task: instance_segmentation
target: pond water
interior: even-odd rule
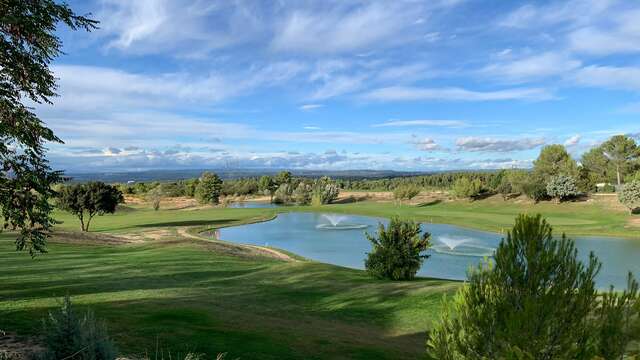
[[[365,236],[365,232],[374,233],[379,222],[387,223],[387,220],[371,217],[346,215],[293,212],[282,214],[272,221],[220,229],[218,235],[221,240],[239,243],[273,247],[283,249],[313,260],[352,268],[363,269],[366,254],[372,248]],[[502,238],[500,234],[468,229],[450,225],[438,224],[423,224],[423,229],[431,233],[433,246],[427,253],[432,256],[426,260],[418,275],[429,277],[460,280],[465,279],[467,269],[478,264],[492,254]],[[590,251],[594,252],[604,264],[597,280],[599,288],[605,288],[612,284],[619,289],[625,288],[628,271],[632,271],[636,277],[640,274],[640,240],[611,238],[585,237],[574,237],[580,258],[586,260]]]
[[[249,201],[244,201],[242,202],[235,202],[230,204],[229,207],[232,208],[274,208],[280,206],[277,204],[267,202]]]

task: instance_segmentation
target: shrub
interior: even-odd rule
[[[547,193],[546,186],[540,182],[534,181],[535,182],[530,182],[523,185],[523,192],[529,199],[534,200],[537,204],[537,202],[549,199],[549,195]]]
[[[576,180],[572,177],[564,175],[559,175],[551,177],[547,184],[546,189],[548,196],[555,198],[561,201],[578,196],[579,194],[576,183]]]
[[[49,313],[48,317],[43,322],[43,337],[46,350],[41,356],[42,360],[72,359],[93,360],[112,360],[116,358],[115,344],[110,340],[105,324],[97,321],[91,311],[87,311],[84,315],[79,316],[72,305],[70,298],[66,296],[63,300],[58,310]]]
[[[501,181],[498,185],[495,190],[497,193],[501,194],[504,200],[506,200],[514,191],[513,187],[508,178],[505,176],[506,177],[502,177]]]
[[[315,181],[313,185],[312,198],[312,205],[317,206],[331,203],[337,199],[339,195],[339,189],[337,185],[328,177],[321,177]]]
[[[147,197],[148,199],[152,204],[153,209],[157,212],[160,208],[163,193],[160,187],[156,187],[147,193]]]
[[[512,230],[496,249],[493,266],[481,266],[469,274],[468,284],[459,290],[450,306],[446,305],[441,320],[428,335],[427,350],[429,358],[443,360],[466,359],[621,359],[629,342],[640,337],[638,314],[640,307],[636,282],[631,277],[628,291],[621,294],[612,290],[600,300],[594,280],[602,265],[592,252],[586,264],[580,261],[573,242],[565,237],[558,239],[553,237],[551,226],[540,216],[519,215]]]
[[[292,198],[295,203],[299,205],[308,205],[311,201],[311,195],[312,189],[311,185],[304,182],[300,182],[293,192],[292,194]]]
[[[283,183],[285,184],[280,185],[276,191],[275,192],[273,198],[273,202],[279,204],[287,204],[291,202],[293,190],[293,186],[292,185],[288,183]]]
[[[453,193],[456,197],[461,198],[470,198],[472,199],[478,196],[482,191],[482,182],[478,179],[474,179],[472,180],[467,177],[462,177],[455,181],[453,188]]]
[[[605,184],[605,185],[600,188],[599,188],[598,192],[601,193],[614,193],[616,192],[616,188],[614,185],[610,184]]]
[[[417,196],[420,192],[420,188],[415,185],[408,184],[406,185],[401,185],[395,188],[393,192],[394,199],[400,203],[404,200],[410,200]]]
[[[430,234],[425,232],[421,235],[420,224],[413,221],[402,219],[395,217],[390,220],[389,226],[385,228],[383,224],[379,224],[377,235],[373,236],[367,233],[366,235],[368,239],[372,244],[372,252],[368,254],[365,263],[366,270],[374,277],[383,279],[400,280],[408,280],[414,278],[417,272],[428,255],[422,255],[430,246]]]
[[[640,207],[640,181],[634,181],[624,185],[621,190],[618,196],[621,203],[631,210],[632,213],[636,212]]]

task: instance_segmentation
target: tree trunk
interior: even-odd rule
[[[619,164],[616,164],[617,181],[617,183],[618,187],[619,186],[621,185],[621,181],[620,166]]]
[[[83,213],[82,212],[79,216],[79,218],[81,226],[81,231],[84,232],[86,231],[85,228]]]

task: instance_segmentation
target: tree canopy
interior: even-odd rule
[[[195,191],[195,195],[199,202],[205,204],[218,204],[222,187],[222,181],[218,175],[214,173],[208,172],[204,172],[199,179],[199,182],[197,186]]]
[[[63,187],[58,196],[58,206],[62,209],[67,211],[77,216],[81,222],[81,231],[89,231],[91,220],[97,215],[102,215],[108,213],[115,213],[118,204],[124,203],[124,198],[122,192],[114,186],[99,182],[91,182],[83,184],[76,184]]]
[[[563,145],[555,144],[546,146],[542,149],[537,160],[534,161],[534,175],[545,182],[553,176],[562,175],[567,175],[574,176],[577,172],[577,165],[574,159],[572,158]]]
[[[46,240],[54,223],[51,215],[52,207],[48,200],[55,195],[50,186],[60,180],[60,173],[52,170],[45,156],[47,142],[62,142],[59,138],[43,123],[25,102],[50,104],[56,90],[56,80],[48,64],[61,54],[62,43],[56,32],[59,23],[64,24],[73,30],[83,29],[89,31],[95,29],[97,22],[87,17],[76,15],[68,5],[50,0],[0,0],[0,214],[3,219],[4,227],[19,230],[16,245],[18,250],[28,249],[31,255],[46,251]]]
[[[621,185],[624,179],[624,175],[631,171],[632,167],[636,166],[635,162],[640,156],[640,149],[633,139],[625,135],[618,135],[611,138],[600,146],[601,147],[603,154],[613,165],[615,169],[617,185]]]
[[[451,304],[447,306],[440,322],[430,333],[427,344],[429,358],[441,360],[470,359],[592,359],[596,358],[619,359],[625,352],[629,343],[640,336],[638,314],[640,307],[637,282],[630,276],[628,290],[620,294],[612,289],[600,300],[594,280],[602,265],[592,252],[586,264],[580,261],[573,241],[564,237],[554,238],[551,226],[540,216],[519,215],[512,229],[496,250],[493,262],[469,273],[468,283],[458,293]]]

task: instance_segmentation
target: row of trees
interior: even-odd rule
[[[582,263],[578,258],[574,242],[565,236],[554,238],[551,226],[540,216],[519,215],[516,219],[514,227],[500,243],[492,260],[469,272],[467,283],[461,287],[451,302],[444,301],[444,311],[440,320],[427,335],[427,358],[442,360],[475,359],[517,359],[522,360],[545,359],[622,359],[628,351],[631,343],[640,339],[640,300],[637,281],[630,274],[627,289],[620,293],[611,288],[609,292],[599,293],[594,280],[602,267],[598,259],[592,252],[587,263]],[[428,256],[425,252],[431,245],[429,234],[421,231],[419,223],[394,217],[387,227],[381,224],[376,235],[366,235],[372,244],[372,250],[365,261],[366,270],[376,278],[395,280],[412,279]]]

